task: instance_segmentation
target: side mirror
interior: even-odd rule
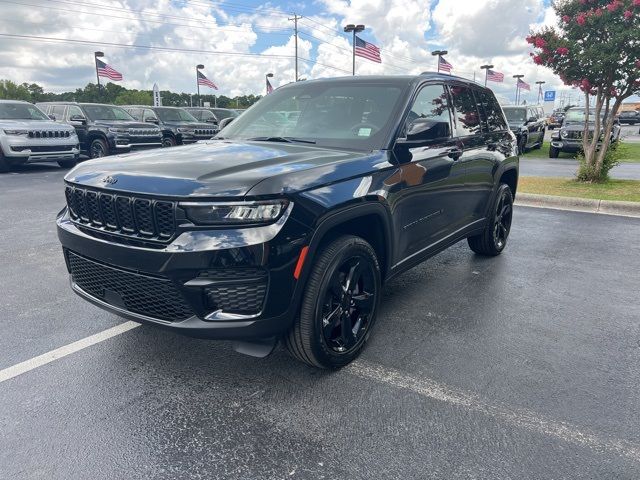
[[[71,122],[79,123],[82,124],[86,124],[86,118],[80,115],[72,115],[69,120]]]
[[[218,123],[216,119],[212,117],[211,117],[207,119],[206,118],[206,123],[211,123],[215,125],[218,125]]]
[[[535,123],[537,121],[536,117],[530,117],[527,121],[527,123]]]
[[[235,119],[232,117],[222,119],[219,123],[219,130],[221,130],[223,129]]]
[[[47,116],[51,119],[51,120],[56,121],[56,116],[53,114],[51,114]]]
[[[406,138],[407,142],[426,142],[442,138],[447,138],[451,135],[451,131],[449,122],[436,121],[425,118],[419,118],[410,123],[407,129]]]
[[[158,119],[154,117],[150,117],[145,120],[146,123],[150,123],[157,124],[159,123],[159,121]]]

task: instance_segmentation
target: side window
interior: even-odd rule
[[[482,121],[487,131],[492,132],[506,130],[508,129],[502,110],[495,97],[490,91],[482,90],[476,90],[475,93]]]
[[[468,87],[458,86],[452,86],[451,90],[453,106],[455,110],[456,132],[458,136],[465,136],[478,134],[481,130],[481,125],[476,103],[473,93]]]
[[[54,105],[51,110],[51,114],[55,116],[56,117],[56,121],[61,121],[64,119],[65,107],[64,105]]]
[[[154,111],[149,109],[145,109],[144,112],[144,116],[143,121],[147,121],[150,119],[157,121],[157,116]]]
[[[131,109],[127,109],[127,112],[135,119],[139,121],[141,120],[141,109],[137,108],[129,108]]]
[[[448,97],[443,85],[428,85],[420,90],[408,115],[406,122],[404,131],[407,136],[427,140],[450,137],[452,133],[449,103]]]
[[[72,105],[68,107],[67,113],[67,117],[66,117],[69,121],[72,117],[76,116],[79,116],[84,118],[85,116],[80,108],[77,106]]]

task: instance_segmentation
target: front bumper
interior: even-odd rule
[[[14,163],[23,163],[77,159],[80,153],[80,150],[77,137],[49,139],[37,139],[22,137],[11,137],[5,136],[0,138],[0,145],[3,155]]]
[[[152,148],[158,148],[162,147],[162,135],[144,137],[125,135],[116,135],[109,137],[109,146],[111,150],[120,152],[134,150]]]
[[[576,153],[582,149],[582,141],[573,139],[552,139],[551,144],[553,147],[558,149],[563,152]]]
[[[298,255],[307,234],[306,229],[292,219],[266,226],[233,230],[214,230],[182,233],[171,242],[159,247],[139,247],[95,236],[92,231],[74,223],[65,209],[57,219],[58,236],[62,244],[73,290],[80,296],[102,308],[132,320],[156,325],[196,337],[226,339],[252,339],[278,336],[289,328],[297,310],[297,284],[293,274]]]

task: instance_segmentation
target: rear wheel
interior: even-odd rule
[[[108,147],[105,141],[101,138],[97,138],[92,141],[90,145],[89,154],[90,158],[100,158],[105,156],[109,154]]]
[[[507,241],[512,221],[513,209],[513,196],[509,186],[503,183],[499,186],[496,198],[496,202],[491,216],[488,220],[487,224],[484,230],[481,234],[467,238],[469,246],[475,253],[488,256],[495,256],[500,254],[506,246]]]
[[[359,355],[367,340],[376,318],[381,286],[381,276],[379,264],[374,250],[365,240],[354,236],[343,236],[333,241],[322,250],[313,265],[306,286],[299,315],[291,329],[285,337],[284,342],[290,353],[296,358],[312,366],[323,368],[339,368],[349,363]]]
[[[62,168],[69,169],[75,167],[77,164],[77,160],[73,159],[69,159],[65,160],[60,160],[56,163]]]
[[[551,146],[550,145],[549,152],[549,158],[558,158],[559,156],[559,150],[557,147]]]

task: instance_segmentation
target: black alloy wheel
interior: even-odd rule
[[[500,254],[506,246],[512,223],[513,215],[513,195],[510,187],[506,184],[502,183],[499,187],[496,196],[495,205],[484,229],[482,233],[468,238],[469,247],[475,252],[482,255],[491,256],[495,256]]]
[[[108,154],[108,149],[106,143],[101,139],[94,139],[91,143],[89,153],[90,158],[94,159],[103,157]]]
[[[381,277],[380,268],[374,249],[361,237],[343,236],[334,240],[321,250],[313,264],[307,279],[299,316],[284,339],[284,343],[291,354],[298,359],[313,366],[323,368],[340,368],[355,359],[365,345],[375,321],[381,288]]]
[[[176,141],[174,137],[170,136],[164,136],[162,140],[162,147],[165,148],[172,147],[176,145]]]

